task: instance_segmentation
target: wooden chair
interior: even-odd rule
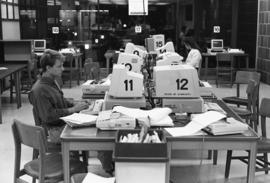
[[[30,104],[32,104],[33,106],[33,108],[32,110],[35,123],[36,126],[40,126],[40,127],[44,128],[46,136],[47,138],[48,134],[47,131],[46,126],[42,125],[41,120],[38,115],[37,110],[34,105],[33,105],[33,101],[32,92],[29,92],[28,97]],[[57,152],[61,152],[61,144],[59,144],[52,142],[48,141],[48,137],[47,140],[47,142],[48,152],[52,153]],[[86,167],[88,164],[88,151],[83,151],[81,155],[82,158],[85,165]],[[38,157],[39,153],[36,149],[33,149],[33,159],[37,158]]]
[[[242,118],[245,119],[248,124],[257,131],[257,122],[256,117],[258,112],[257,109],[256,104],[258,99],[257,98],[258,86],[257,88],[258,82],[257,84],[254,80],[250,80],[248,84],[248,86],[246,90],[248,103],[247,106],[247,108],[241,108],[233,106],[230,106],[230,108]],[[213,164],[216,165],[217,163],[218,151],[216,150],[214,150],[213,155]]]
[[[262,135],[257,145],[257,155],[258,153],[256,160],[256,171],[265,171],[266,175],[270,169],[270,163],[268,160],[267,154],[270,152],[270,140],[267,136],[266,129],[266,118],[270,118],[270,109],[269,111],[270,105],[270,98],[263,98],[260,105],[259,113],[261,121],[261,131]],[[227,156],[225,174],[225,178],[228,178],[229,176],[231,161],[233,159],[237,159],[243,162],[248,164],[248,156],[232,156],[232,150],[228,150],[230,151],[227,151]]]
[[[258,114],[257,101],[259,100],[258,97],[258,83],[253,80],[250,80],[247,87],[246,91],[247,97],[247,105],[245,108],[241,107],[234,106],[230,106],[231,109],[239,115],[239,116],[247,121],[251,127],[255,129],[256,132],[257,130],[257,118]]]
[[[260,82],[261,74],[257,72],[247,71],[238,71],[237,70],[235,79],[234,84],[236,84],[236,95],[222,98],[223,101],[228,104],[233,104],[238,106],[248,106],[248,101],[247,97],[242,97],[240,94],[240,85],[243,84],[248,84],[249,80],[253,80],[258,83],[257,88],[258,86],[258,93],[256,107],[257,105],[257,112],[259,109],[259,100]],[[258,114],[257,116],[257,122],[258,120]]]
[[[85,62],[84,66],[85,82],[88,78],[90,79],[99,80],[100,74],[100,66],[98,62]]]
[[[231,54],[227,53],[217,53],[216,58],[217,63],[216,72],[216,85],[218,88],[218,84],[221,83],[229,83],[232,87],[233,81],[234,71],[233,62],[233,58]]]
[[[21,122],[15,119],[12,125],[12,130],[14,138],[15,146],[15,160],[14,179],[14,183],[22,182],[20,178],[21,176],[26,174],[36,179],[39,179],[39,183],[50,182],[58,182],[63,179],[63,168],[62,155],[59,153],[54,153],[48,154],[47,151],[48,150],[46,137],[45,130],[41,127],[28,125]],[[21,144],[23,144],[39,151],[39,158],[30,161],[24,165],[23,169],[20,169],[21,161]],[[85,170],[83,163],[73,158],[72,157],[70,161],[71,169],[70,167],[71,174],[82,172]]]

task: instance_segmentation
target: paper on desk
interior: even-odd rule
[[[167,131],[173,136],[185,136],[192,135],[198,132],[210,124],[220,120],[221,119],[226,117],[225,115],[219,112],[213,111],[209,111],[204,113],[196,115],[192,120],[192,121],[185,126],[184,127],[166,128],[164,129]]]
[[[82,183],[115,183],[115,177],[106,178],[104,177],[99,176],[90,172],[88,172]]]
[[[168,115],[173,111],[169,108],[155,108],[151,110],[145,110],[130,108],[125,107],[121,106],[115,106],[113,109],[113,111],[121,113],[126,115],[137,119],[143,121],[148,122],[150,119],[150,124],[154,126],[173,126],[172,120],[169,120]],[[158,125],[161,124],[163,125]]]
[[[165,116],[165,117],[159,120],[155,121],[154,120],[150,121],[152,127],[153,126],[168,126],[166,127],[170,126],[174,126],[173,121],[170,116]]]
[[[63,117],[59,118],[65,121],[74,123],[75,124],[81,124],[90,123],[95,124],[96,122],[97,116],[93,115],[86,114],[80,113],[73,113],[73,114]]]

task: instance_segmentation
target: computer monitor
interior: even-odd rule
[[[211,50],[214,51],[223,51],[223,39],[212,39],[211,42]]]
[[[44,51],[46,48],[46,40],[41,39],[39,40],[34,40],[34,51]]]

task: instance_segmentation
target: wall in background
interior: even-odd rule
[[[260,72],[262,77],[262,81],[268,84],[270,84],[270,1],[268,0],[259,0],[259,8],[258,12],[259,16],[258,26],[257,45],[257,61],[256,59],[258,73],[259,72]]]
[[[11,40],[9,39],[15,40],[19,40],[20,38],[20,25],[18,21],[2,21],[2,32],[3,40]]]

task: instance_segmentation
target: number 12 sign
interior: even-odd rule
[[[182,65],[179,65],[175,66],[160,66],[154,67],[154,73],[153,75],[155,83],[156,89],[156,97],[175,98],[190,98],[194,97],[195,98],[200,96],[199,91],[199,82],[198,77],[197,70],[192,67],[193,66]]]

